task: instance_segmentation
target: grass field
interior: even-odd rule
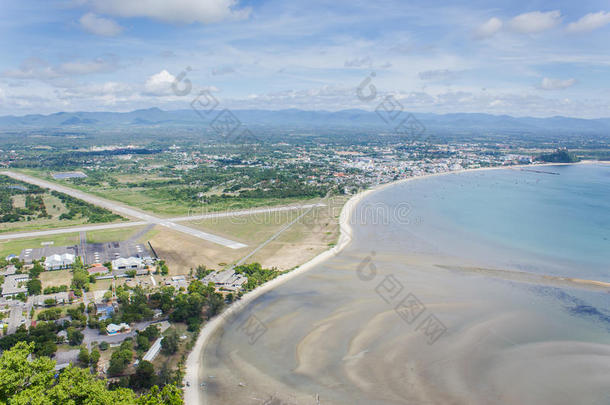
[[[79,237],[78,233],[71,233],[69,234],[50,235],[44,237],[25,239],[18,238],[10,240],[4,240],[0,241],[0,256],[6,256],[9,254],[14,254],[19,255],[22,250],[28,248],[36,248],[41,247],[43,242],[53,242],[53,246],[61,246],[79,244]]]
[[[13,207],[20,208],[25,208],[25,195],[23,194],[19,194],[12,196],[12,201]]]
[[[335,206],[331,208],[327,207],[315,208],[280,235],[248,259],[247,262],[258,262],[266,268],[277,268],[281,270],[288,270],[306,262],[336,244],[339,236],[339,226],[338,219],[340,211],[340,207],[348,199],[344,199],[335,202]]]
[[[302,211],[296,210],[292,212],[281,212],[230,218],[218,218],[184,223],[190,226],[248,244],[245,248],[235,250],[227,248],[180,233],[157,227],[146,236],[162,259],[167,261],[171,274],[187,274],[190,269],[202,264],[214,269],[224,268],[246,256],[257,247],[269,239],[298,216]],[[290,269],[307,261],[336,243],[339,235],[338,217],[342,206],[348,198],[334,200],[333,206],[318,207],[313,209],[275,239],[271,241],[246,261],[248,263],[258,261],[266,267],[274,267],[284,270]]]
[[[41,279],[43,289],[48,287],[65,285],[70,286],[72,279],[72,274],[70,270],[56,270],[52,271],[45,271],[40,274],[40,281]]]
[[[107,229],[96,231],[89,231],[86,233],[87,239],[87,243],[101,243],[115,241],[123,241],[128,239],[142,230],[145,226],[133,226],[135,227],[123,228],[111,229]]]
[[[30,169],[18,169],[19,172],[77,189],[109,200],[113,200],[127,205],[165,217],[182,216],[194,213],[201,213],[238,210],[256,207],[287,205],[295,203],[305,203],[304,199],[294,198],[244,198],[207,205],[194,204],[190,201],[178,201],[161,197],[152,188],[132,187],[114,187],[107,184],[100,186],[77,185],[70,181],[53,179],[50,172]],[[114,178],[120,182],[159,179],[159,177],[143,174],[131,174],[127,175],[115,175]]]
[[[79,303],[76,303],[72,304],[65,304],[57,306],[54,307],[59,308],[60,308],[62,312],[61,313],[61,317],[63,317],[67,315],[68,308],[69,309],[76,309],[81,304]],[[34,312],[34,318],[32,319],[38,320],[38,314],[49,308],[36,308]],[[69,350],[74,350],[74,347],[70,347]]]
[[[25,231],[40,230],[79,225],[86,223],[86,218],[77,218],[70,220],[60,220],[59,216],[67,210],[61,200],[49,193],[42,194],[42,196],[47,212],[52,218],[42,218],[25,221],[0,223],[0,233],[4,233]],[[13,198],[13,205],[16,207],[25,207],[25,195],[15,195]]]
[[[262,213],[246,216],[225,217],[186,222],[186,225],[248,244],[261,243],[287,224],[302,214],[306,210],[291,210],[266,213]]]

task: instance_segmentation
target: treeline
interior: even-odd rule
[[[109,157],[128,154],[141,155],[151,155],[161,153],[162,149],[146,148],[131,149],[127,148],[109,150],[71,151],[47,152],[43,154],[34,154],[24,157],[20,160],[12,162],[11,166],[22,168],[43,168],[53,170],[69,170],[81,168],[86,163],[97,157]]]
[[[181,390],[172,384],[167,385],[160,389],[154,386],[147,392],[139,396],[131,389],[120,387],[110,387],[107,380],[99,379],[87,368],[81,368],[71,365],[57,373],[55,369],[56,362],[45,356],[39,356],[34,359],[28,357],[35,351],[32,343],[20,342],[12,348],[4,352],[0,357],[0,404],[29,404],[33,403],[54,405],[75,404],[111,404],[134,405],[178,405],[183,403]]]
[[[79,199],[66,194],[55,191],[51,191],[52,195],[58,197],[69,211],[60,215],[59,219],[73,219],[79,216],[86,218],[88,223],[111,222],[120,219],[124,219],[119,215],[115,214],[111,211],[101,207],[91,204]]]
[[[273,279],[279,275],[283,274],[283,272],[278,271],[275,269],[265,269],[258,263],[251,263],[244,265],[236,266],[233,270],[237,273],[246,276],[249,280],[241,287],[245,290],[248,291],[252,290],[262,284]]]

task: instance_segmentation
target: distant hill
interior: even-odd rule
[[[190,109],[166,111],[158,108],[150,108],[126,112],[62,112],[46,115],[4,116],[0,118],[0,130],[38,129],[85,130],[158,127],[192,127],[196,128],[208,126],[219,111],[199,114]],[[428,131],[443,133],[477,133],[484,134],[503,133],[508,134],[512,133],[535,134],[610,135],[610,118],[596,119],[586,119],[563,117],[540,118],[470,113],[441,114],[423,113],[414,113],[416,117]],[[383,131],[391,132],[392,127],[386,123],[374,112],[355,109],[332,112],[328,111],[309,111],[294,109],[272,111],[266,110],[232,110],[242,123],[256,127],[285,127],[319,129],[345,128]]]

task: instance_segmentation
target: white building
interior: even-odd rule
[[[106,328],[107,332],[109,335],[113,335],[122,332],[128,332],[131,330],[129,325],[126,323],[115,324],[111,323]]]
[[[64,269],[72,267],[75,261],[75,255],[66,253],[60,255],[58,254],[54,254],[50,256],[45,259],[44,266],[46,270],[55,270]]]
[[[222,288],[228,290],[236,291],[241,289],[242,285],[248,281],[247,277],[237,273],[232,270],[219,271],[221,272],[216,271],[211,273],[202,280],[204,284],[208,284],[210,282],[214,283],[217,287]]]
[[[50,299],[54,300],[55,304],[65,304],[69,302],[69,292],[58,292],[58,293],[42,295],[35,296],[32,301],[33,305],[41,307],[46,306],[45,301]]]
[[[2,297],[13,297],[21,293],[27,294],[27,288],[24,284],[29,280],[28,274],[12,274],[14,275],[9,275],[4,278],[4,282],[2,286]]]
[[[134,257],[127,258],[119,258],[112,261],[112,270],[134,270],[143,269],[145,266],[144,260],[140,258]]]

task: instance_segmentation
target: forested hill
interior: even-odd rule
[[[4,116],[0,118],[0,130],[36,129],[93,130],[131,128],[187,127],[197,128],[209,126],[220,111],[195,111],[191,109],[167,111],[155,108],[126,112],[62,112],[46,115]],[[500,132],[504,133],[543,134],[558,133],[580,135],[590,134],[605,135],[610,134],[610,118],[590,119],[573,118],[560,116],[547,118],[519,117],[473,113],[459,113],[442,115],[427,113],[414,113],[413,115],[425,128],[438,132],[493,133]],[[374,111],[366,111],[357,109],[337,111],[310,111],[294,109],[272,111],[268,110],[231,110],[233,114],[243,125],[261,127],[287,127],[307,129],[334,128],[375,129],[381,131],[391,131],[393,127]],[[403,117],[407,116],[408,112],[403,112]]]

